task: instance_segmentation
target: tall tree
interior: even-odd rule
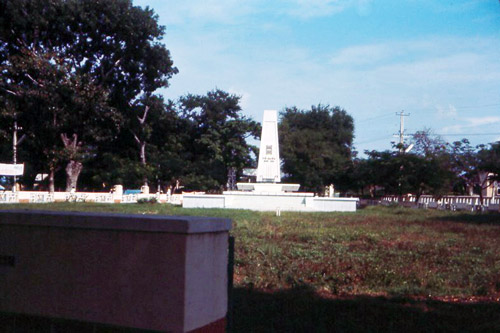
[[[106,126],[114,123],[113,114],[106,104],[106,92],[92,84],[86,75],[79,75],[71,71],[64,61],[54,54],[25,49],[26,55],[11,58],[11,62],[9,66],[4,67],[5,78],[2,87],[7,86],[9,79],[13,79],[18,83],[6,89],[13,99],[8,100],[11,110],[10,116],[23,125],[24,131],[31,137],[31,146],[44,153],[41,157],[49,167],[51,190],[53,190],[53,182],[55,170],[60,161],[68,160],[66,169],[68,176],[67,189],[76,186],[76,180],[82,167],[81,160],[91,145],[97,143],[104,133]],[[29,110],[32,112],[22,112],[18,110]],[[87,145],[82,145],[83,140]]]
[[[185,121],[188,140],[185,144],[185,150],[183,157],[188,166],[183,178],[186,185],[193,188],[211,190],[220,190],[227,182],[228,169],[232,168],[236,171],[237,175],[241,175],[242,169],[252,163],[252,147],[245,141],[249,136],[257,137],[259,127],[256,122],[242,115],[239,103],[240,97],[218,89],[209,92],[205,95],[189,95],[181,97],[179,103],[181,116]]]
[[[338,107],[319,105],[312,106],[310,110],[301,110],[295,107],[285,109],[281,114],[281,119],[279,127],[280,155],[283,161],[282,167],[286,180],[301,183],[303,190],[310,190],[321,193],[326,185],[340,181],[344,170],[349,167],[349,163],[352,157],[352,146],[354,126],[352,117],[344,110]]]
[[[468,139],[465,138],[461,140],[453,142],[450,147],[451,163],[451,167],[457,178],[457,180],[454,187],[458,192],[463,194],[472,195],[474,187],[478,184],[480,174],[478,154],[477,153],[477,147],[471,145]]]
[[[145,184],[151,185],[157,178],[162,181],[178,175],[182,167],[172,168],[172,163],[185,164],[177,158],[184,149],[183,140],[187,126],[181,123],[176,109],[172,107],[172,101],[165,105],[164,100],[159,96],[153,95],[151,96],[144,96],[134,103],[135,118],[127,118],[123,129],[115,141],[121,143],[112,151],[106,151],[102,153],[102,157],[92,163],[92,168],[100,171],[92,175],[86,174],[84,179],[95,187],[104,184],[107,189],[110,184],[122,184],[128,187],[138,187]],[[108,165],[114,165],[111,170]]]
[[[153,124],[151,121],[151,114],[156,114],[158,120],[158,115],[165,112],[165,106],[162,98],[154,95],[145,95],[134,103],[134,110],[136,114],[136,117],[131,119],[127,127],[129,128],[139,148],[139,157],[140,163],[144,171],[143,180],[143,185],[148,185],[148,178],[147,171],[148,167],[146,153],[146,147],[152,135],[153,128]]]
[[[2,78],[0,85],[4,110],[7,102],[17,106],[30,106],[25,108],[15,107],[16,117],[22,113],[28,118],[36,111],[45,113],[47,117],[39,117],[39,127],[52,129],[47,138],[39,133],[39,128],[21,124],[32,132],[45,148],[50,169],[65,161],[69,180],[68,185],[74,184],[81,168],[82,157],[92,155],[84,153],[89,147],[96,147],[96,142],[84,140],[93,136],[81,134],[92,131],[94,136],[106,132],[105,137],[117,137],[108,130],[119,124],[119,119],[135,118],[134,102],[143,95],[150,94],[159,88],[168,86],[168,79],[177,72],[164,45],[160,43],[165,28],[158,25],[156,15],[148,8],[134,7],[130,0],[102,1],[57,0],[48,2],[40,0],[8,0],[0,2],[0,67]],[[59,121],[63,117],[76,119],[99,119],[96,121]],[[41,92],[29,102],[25,96],[30,96],[36,86]],[[24,66],[35,70],[37,76],[22,70]],[[62,125],[66,126],[63,133],[59,125],[54,125],[54,118]],[[81,112],[75,112],[74,107],[85,114],[83,118]],[[39,103],[42,98],[46,103]]]
[[[483,170],[489,174],[489,181],[500,181],[500,141],[496,141],[498,142],[491,143],[489,147],[481,147],[478,153],[479,163],[479,169]]]
[[[500,141],[489,144],[489,147],[485,146],[480,146],[477,153],[478,165],[478,169],[481,171],[478,176],[479,183],[480,189],[481,203],[483,199],[483,190],[490,186],[496,181],[497,183],[500,182]]]
[[[439,135],[434,135],[429,127],[424,129],[416,132],[412,135],[412,142],[414,145],[410,152],[426,157],[430,157],[445,153],[446,153],[448,149],[448,145],[446,141],[442,139]]]
[[[445,164],[441,163],[440,159],[433,156],[427,157],[413,153],[405,153],[386,151],[380,152],[372,151],[367,153],[369,156],[365,165],[369,175],[367,176],[371,183],[378,186],[383,187],[386,194],[392,194],[401,196],[410,193],[417,195],[417,200],[423,194],[432,194],[438,197],[448,192],[450,188],[452,174]]]

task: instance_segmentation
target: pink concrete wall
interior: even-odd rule
[[[186,274],[185,293],[186,302],[184,305],[185,316],[184,321],[185,326],[189,331],[202,326],[207,322],[211,322],[211,318],[225,318],[227,310],[227,260],[221,260],[217,258],[227,257],[228,246],[227,239],[228,235],[224,233],[213,233],[207,237],[203,235],[195,235],[187,240]],[[208,298],[210,301],[210,306],[205,302]],[[199,283],[200,279],[204,283]]]
[[[103,214],[39,213],[0,212],[0,256],[15,256],[15,266],[0,265],[0,311],[69,319],[128,327],[178,332],[193,330],[224,319],[227,309],[227,237],[231,222],[221,219],[131,216]]]

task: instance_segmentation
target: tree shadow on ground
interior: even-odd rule
[[[246,288],[234,288],[234,311],[233,332],[406,332],[465,332],[500,331],[500,302],[489,302],[469,304],[462,304],[444,302],[432,300],[413,300],[409,298],[395,298],[360,296],[344,298],[323,298],[307,287],[300,287],[289,290],[273,292],[264,292]]]
[[[482,213],[462,213],[450,214],[446,216],[436,217],[431,218],[438,221],[444,221],[459,222],[473,224],[482,225],[480,224],[499,225],[500,227],[500,214],[497,212],[486,212]]]

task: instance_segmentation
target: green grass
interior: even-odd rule
[[[468,327],[472,329],[500,329],[500,213],[482,214],[388,207],[370,207],[354,213],[298,213],[282,212],[281,218],[269,213],[235,210],[209,209],[185,209],[163,204],[109,204],[62,203],[58,204],[1,205],[0,209],[15,208],[177,215],[197,215],[232,218],[234,224],[231,233],[235,236],[235,331],[329,331],[333,330],[354,331],[384,331],[391,330],[424,331],[437,329],[452,330]],[[337,322],[331,318],[340,316],[345,319]],[[475,320],[488,323],[477,327]],[[377,327],[378,320],[387,321]]]
[[[400,208],[372,207],[353,213],[295,213],[283,212],[280,218],[271,213],[266,213],[238,210],[204,209],[186,209],[164,204],[122,204],[55,203],[55,204],[4,205],[0,208],[44,209],[72,211],[94,211],[147,214],[186,215],[201,215],[232,218],[234,222],[232,233],[236,239],[235,268],[235,285],[266,290],[286,289],[301,286],[308,286],[317,291],[338,295],[449,296],[464,297],[475,296],[500,298],[500,214],[478,214]]]

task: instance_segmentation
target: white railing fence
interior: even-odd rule
[[[480,196],[444,196],[438,199],[430,195],[422,195],[416,203],[416,195],[405,195],[400,198],[400,197],[392,195],[382,197],[381,204],[387,205],[388,204],[396,204],[416,206],[420,208],[426,208],[456,210],[482,211],[487,210],[498,211],[500,206],[500,196],[490,197],[483,197],[482,204]]]
[[[97,192],[53,192],[53,193],[37,191],[20,191],[16,192],[6,191],[0,191],[0,204],[17,203],[41,203],[64,202],[83,202],[106,203],[136,203],[141,200],[148,201],[155,200],[160,203],[168,203],[176,205],[182,205],[182,194],[165,194],[161,193],[141,194],[124,194]]]

